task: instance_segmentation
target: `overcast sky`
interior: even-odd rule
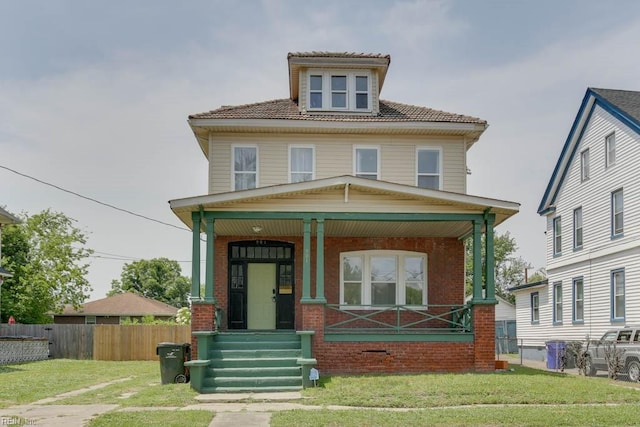
[[[587,87],[640,90],[640,2],[595,0],[475,1],[151,1],[18,1],[0,2],[0,165],[115,206],[182,227],[167,205],[167,200],[206,194],[207,163],[186,121],[188,115],[220,107],[288,97],[287,53],[295,51],[342,51],[391,54],[391,63],[381,98],[479,117],[489,122],[489,128],[468,153],[468,193],[522,203],[520,213],[497,228],[499,233],[510,232],[520,246],[518,254],[538,268],[545,265],[545,222],[535,213]],[[184,275],[191,276],[191,236],[188,232],[122,213],[27,179],[0,167],[0,201],[10,212],[34,214],[49,208],[74,218],[89,237],[88,246],[96,251],[91,263],[89,279],[94,289],[92,299],[103,298],[127,261],[164,257],[181,261]]]

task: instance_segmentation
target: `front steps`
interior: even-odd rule
[[[215,335],[212,347],[207,355],[210,361],[203,380],[201,393],[235,393],[258,392],[298,391],[303,388],[302,375],[302,369],[298,362],[302,355],[300,338],[294,331],[281,332],[277,331],[255,332],[228,332]]]

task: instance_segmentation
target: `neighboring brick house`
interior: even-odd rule
[[[177,308],[156,300],[148,298],[129,292],[97,300],[88,302],[83,304],[76,310],[71,305],[67,305],[61,314],[54,314],[54,323],[59,324],[119,324],[125,321],[141,321],[144,316],[154,316],[154,320],[170,320],[174,318],[178,310]]]
[[[516,297],[518,337],[524,339],[526,356],[541,357],[540,351],[547,340],[584,340],[586,336],[597,338],[609,329],[640,323],[640,174],[636,160],[640,143],[640,92],[636,91],[588,88],[584,97],[539,206],[538,213],[546,218],[547,280],[513,288]]]
[[[389,55],[313,52],[288,54],[290,98],[217,109],[189,116],[189,123],[209,164],[208,194],[170,201],[171,210],[193,230],[192,323],[196,360],[190,362],[193,387],[202,392],[288,389],[283,379],[297,377],[288,388],[300,388],[310,367],[315,364],[320,373],[399,373],[437,371],[492,371],[494,367],[494,325],[493,228],[519,211],[518,203],[467,195],[467,153],[488,126],[478,118],[379,99],[390,61]],[[293,365],[280,383],[260,370],[252,383],[233,376],[229,354],[239,358],[247,345],[276,336],[283,343],[296,331],[298,353],[276,353],[293,359]],[[464,303],[464,238],[472,236],[475,247],[473,300]],[[200,292],[200,259],[205,259],[204,294]],[[481,260],[481,234],[487,232],[486,259]],[[200,233],[206,233],[205,249],[201,255]],[[256,367],[264,361],[252,360]]]

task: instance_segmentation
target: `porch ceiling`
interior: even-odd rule
[[[375,221],[325,220],[325,237],[454,237],[458,238],[471,232],[471,223],[467,221],[435,222],[397,222]],[[218,219],[215,223],[215,231],[216,235],[250,236],[259,239],[274,236],[303,236],[303,222],[299,220],[271,220]],[[315,222],[312,222],[312,234],[315,234]]]

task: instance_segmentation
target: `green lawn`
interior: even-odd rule
[[[273,413],[272,426],[358,426],[487,425],[559,426],[580,425],[636,425],[637,409],[640,402],[640,386],[629,382],[556,373],[515,366],[511,372],[491,374],[444,374],[345,376],[323,377],[318,387],[303,391],[304,399],[298,403],[325,407],[321,410],[298,410]],[[109,362],[62,360],[51,360],[17,365],[0,366],[0,407],[29,403],[70,391],[120,379],[108,386],[52,402],[58,404],[114,403],[122,407],[182,407],[196,403],[196,394],[188,384],[160,385],[160,371],[158,362]],[[116,425],[182,425],[207,426],[214,415],[211,411],[193,411],[152,410],[141,412],[110,412],[94,419],[89,426]],[[331,405],[354,409],[327,409]],[[368,408],[387,408],[382,411]]]

